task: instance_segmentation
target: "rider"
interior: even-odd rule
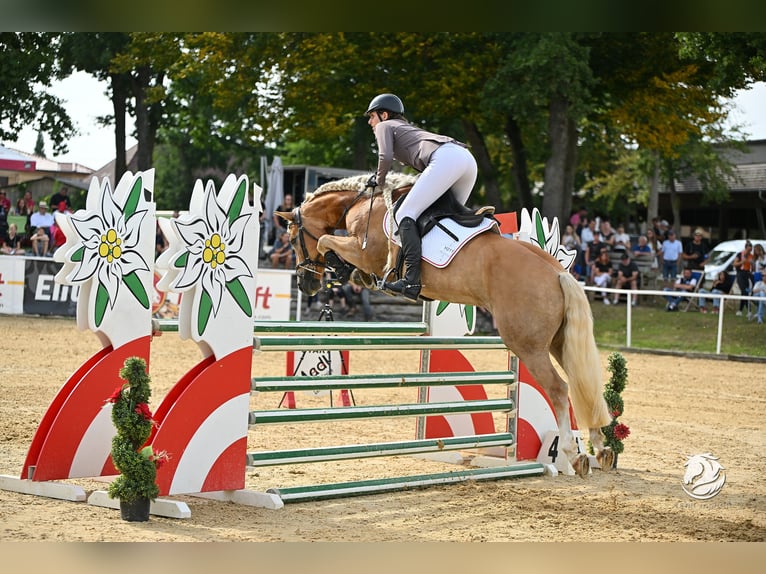
[[[393,94],[384,93],[373,98],[365,114],[375,134],[378,147],[378,164],[376,172],[367,183],[370,187],[383,186],[394,158],[422,173],[397,210],[395,217],[399,230],[406,271],[404,277],[394,282],[384,282],[384,288],[402,295],[416,302],[421,289],[420,267],[421,257],[421,241],[415,221],[426,209],[451,188],[456,200],[465,206],[477,178],[477,164],[466,145],[449,137],[426,131],[411,124],[404,117],[404,107],[400,98]]]

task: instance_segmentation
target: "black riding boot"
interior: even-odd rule
[[[387,290],[402,294],[405,298],[417,302],[421,287],[421,276],[420,272],[421,262],[421,241],[415,221],[411,218],[407,217],[402,220],[399,226],[399,231],[402,247],[403,260],[406,267],[404,278],[391,283],[385,282],[383,287]]]

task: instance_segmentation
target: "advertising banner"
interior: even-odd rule
[[[54,281],[55,276],[63,265],[49,258],[25,258],[24,294],[23,307],[23,314],[70,316],[76,316],[76,308],[79,291],[79,287],[59,284]]]
[[[24,280],[24,259],[20,257],[6,256],[0,256],[0,314],[23,314]]]

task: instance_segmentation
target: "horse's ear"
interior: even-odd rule
[[[293,213],[291,212],[287,212],[275,211],[274,214],[283,219],[287,221],[292,222],[293,220]]]

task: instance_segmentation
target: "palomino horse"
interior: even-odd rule
[[[423,261],[421,297],[483,307],[491,312],[503,342],[523,363],[551,400],[559,426],[560,445],[571,465],[567,472],[585,475],[590,468],[586,454],[578,454],[571,427],[568,404],[569,395],[579,428],[586,428],[602,469],[611,470],[613,455],[611,449],[604,447],[604,437],[600,429],[612,422],[603,393],[600,359],[593,335],[592,316],[587,298],[576,281],[552,255],[529,243],[506,238],[495,232],[485,232],[476,237],[461,249],[447,267],[439,269]],[[383,219],[387,208],[381,191],[370,196],[363,175],[323,184],[291,212],[277,213],[289,222],[288,229],[296,254],[298,284],[303,293],[311,295],[319,292],[330,251],[357,269],[351,275],[352,282],[375,288],[374,278],[383,276],[393,259],[389,257],[389,242],[384,234]],[[393,201],[410,189],[411,178],[408,185],[399,188],[393,180]],[[550,355],[554,357],[566,373],[569,385],[558,374]],[[346,230],[348,235],[334,235],[335,230]]]

